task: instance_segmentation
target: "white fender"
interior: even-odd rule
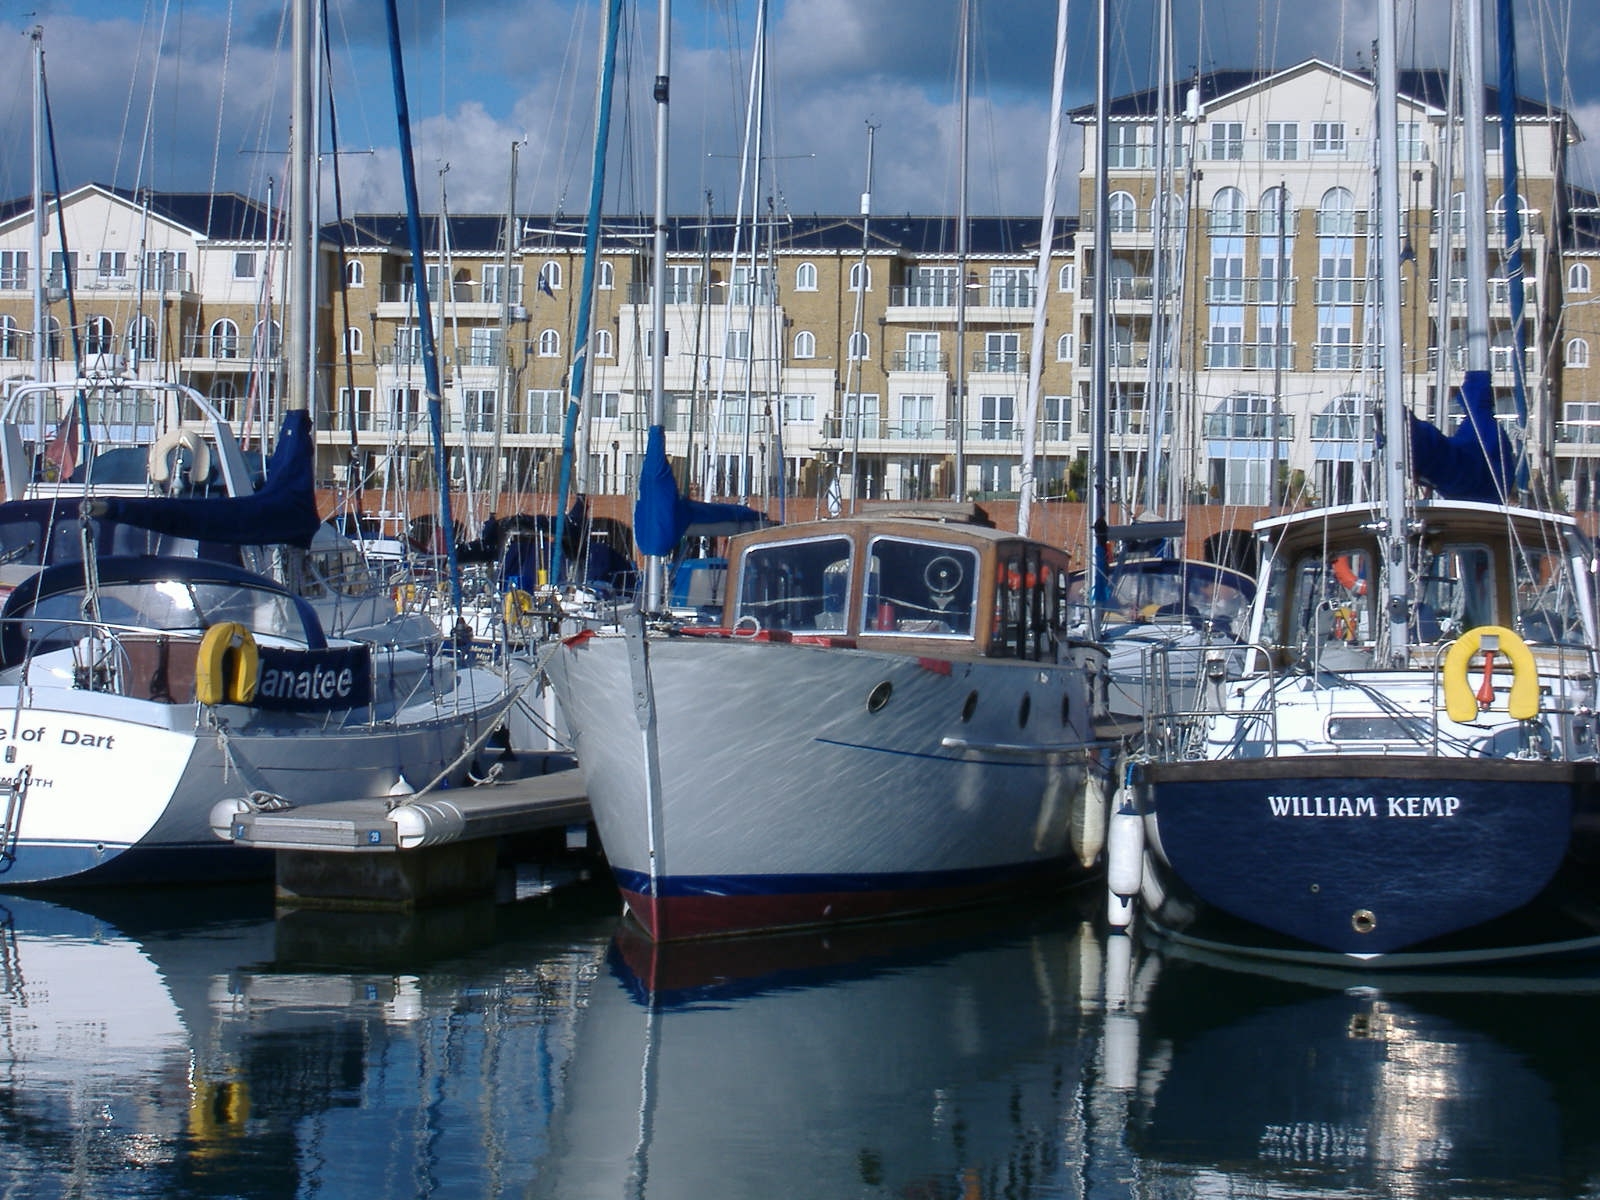
[[[1125,799],[1118,807],[1110,819],[1107,858],[1107,880],[1110,891],[1118,896],[1133,897],[1139,894],[1143,881],[1144,833],[1144,820]]]

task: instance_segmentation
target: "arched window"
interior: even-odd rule
[[[1452,195],[1450,206],[1450,232],[1461,233],[1465,228],[1465,216],[1466,208],[1464,192],[1457,192]]]
[[[1586,368],[1589,364],[1589,348],[1586,340],[1581,338],[1571,338],[1566,342],[1565,353],[1565,366],[1579,368]]]
[[[871,290],[871,274],[870,265],[857,262],[852,265],[849,275],[849,291]]]
[[[1210,211],[1209,232],[1213,234],[1227,235],[1244,234],[1246,225],[1244,194],[1239,188],[1226,187],[1219,190],[1214,197]]]
[[[106,355],[114,352],[114,332],[110,319],[102,315],[89,316],[85,324],[83,350],[84,354],[90,357]]]
[[[127,332],[127,345],[130,358],[143,362],[153,361],[156,356],[156,333],[154,321],[147,315],[136,316],[130,323]]]
[[[1587,293],[1590,289],[1590,270],[1587,264],[1581,262],[1570,265],[1568,273],[1567,290],[1572,293]]]
[[[1279,227],[1280,209],[1286,229],[1292,233],[1294,208],[1292,198],[1286,188],[1275,186],[1264,191],[1261,203],[1259,225],[1260,233],[1265,236],[1277,237],[1280,232]]]
[[[62,331],[59,319],[54,316],[48,316],[46,323],[46,357],[52,360],[60,360],[62,356]]]
[[[800,291],[817,291],[817,270],[814,263],[807,261],[797,265],[795,275],[795,290]]]
[[[848,357],[853,360],[866,360],[870,354],[870,341],[867,334],[863,331],[855,331],[849,341]]]
[[[614,354],[612,333],[610,329],[602,328],[595,330],[593,336],[593,353],[596,358],[611,358]]]
[[[0,359],[21,359],[23,341],[19,325],[12,316],[0,316]]]
[[[1059,335],[1056,344],[1056,362],[1072,362],[1075,358],[1075,336],[1070,332]]]
[[[1058,271],[1058,291],[1065,293],[1076,292],[1076,264],[1068,262],[1062,265]]]
[[[224,318],[214,322],[210,329],[208,336],[207,356],[214,359],[228,360],[237,358],[239,353],[239,333],[237,325],[230,319]]]
[[[281,353],[281,327],[277,321],[258,323],[253,331],[252,348],[252,355],[258,359],[275,358]]]
[[[601,260],[598,265],[596,288],[609,290],[614,288],[614,264],[608,260]]]
[[[552,328],[547,328],[540,333],[538,340],[538,356],[543,357],[558,357],[561,352],[561,340],[559,332]]]
[[[814,359],[816,354],[816,341],[814,333],[802,330],[796,334],[794,341],[793,358],[798,359]]]
[[[1356,232],[1356,215],[1354,195],[1346,188],[1335,187],[1325,192],[1319,205],[1317,233],[1321,236],[1353,236]]]
[[[343,353],[353,357],[362,355],[364,340],[362,330],[354,325],[344,329]]]
[[[345,271],[346,286],[354,288],[364,286],[364,265],[360,260],[352,259],[347,261]]]
[[[1115,233],[1133,232],[1137,226],[1137,207],[1133,195],[1124,191],[1112,192],[1108,199],[1108,231]]]
[[[540,267],[539,278],[542,287],[552,290],[562,288],[562,271],[561,264],[553,260],[548,260]]]

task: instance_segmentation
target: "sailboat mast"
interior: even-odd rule
[[[36,268],[34,293],[33,336],[34,379],[43,382],[46,357],[46,313],[45,292],[46,270],[44,251],[47,222],[43,194],[44,112],[43,26],[34,26],[30,34],[33,44],[34,71],[33,88],[33,176],[32,183],[33,227]]]
[[[965,455],[966,385],[965,353],[967,293],[966,280],[969,245],[967,208],[968,196],[968,110],[970,86],[970,0],[961,0],[960,15],[958,82],[958,172],[956,332],[957,348],[955,367],[955,474],[953,498],[959,501],[964,494],[966,470]]]
[[[1088,479],[1088,611],[1091,638],[1099,635],[1101,606],[1109,601],[1109,565],[1104,557],[1108,523],[1105,479],[1108,454],[1108,365],[1110,268],[1109,251],[1109,152],[1107,135],[1110,69],[1110,0],[1099,0],[1096,69],[1094,198],[1093,324],[1091,336],[1090,439]]]
[[[1382,459],[1384,515],[1384,552],[1386,560],[1388,638],[1390,661],[1396,666],[1406,666],[1410,599],[1410,575],[1406,549],[1409,520],[1405,465],[1408,423],[1402,386],[1401,289],[1399,258],[1401,243],[1401,214],[1398,161],[1397,35],[1395,4],[1379,4],[1377,54],[1378,228],[1381,361],[1385,442]]]
[[[1484,84],[1483,79],[1484,33],[1481,0],[1463,0],[1464,40],[1462,127],[1466,301],[1466,370],[1489,372],[1490,362],[1488,335],[1489,319],[1486,250],[1488,243]]]
[[[848,354],[846,364],[845,414],[850,432],[850,463],[849,476],[851,484],[850,512],[855,513],[858,491],[859,451],[863,415],[860,411],[858,375],[861,361],[853,354]],[[867,277],[870,242],[869,228],[873,182],[875,138],[877,126],[868,120],[865,188],[861,195],[862,237],[858,276],[863,285]],[[855,288],[851,343],[855,343],[862,330],[865,286]]]
[[[596,260],[598,255],[613,84],[620,19],[621,0],[610,0],[605,11],[590,191],[584,235],[584,262],[567,404],[564,415],[560,479],[551,550],[550,584],[560,584],[567,505],[572,483],[580,409],[585,390],[586,371],[591,340],[590,329]]]
[[[426,391],[435,463],[435,481],[442,533],[448,560],[452,609],[459,612],[462,601],[453,514],[448,486],[448,459],[443,437],[441,380],[428,291],[417,185],[410,130],[409,106],[406,93],[396,0],[387,0],[386,10],[400,147],[400,156],[407,209],[408,238],[413,268]],[[310,193],[297,190],[296,195],[305,196]]]
[[[1062,111],[1067,42],[1067,0],[1058,0],[1050,116],[1041,222],[1040,244],[1036,276],[1028,388],[1021,415],[1021,459],[1017,529],[1018,535],[1029,536],[1031,522],[1031,511],[1036,489],[1035,457],[1045,339],[1045,318],[1055,226],[1055,205],[1059,168],[1060,119]]]
[[[314,0],[303,0],[294,7],[292,27],[294,75],[291,121],[290,205],[289,254],[287,268],[286,407],[290,410],[309,411],[314,364],[313,310],[314,300],[313,286],[316,206],[313,186],[316,155],[315,84]],[[263,430],[268,427],[264,414]]]
[[[652,273],[654,284],[651,294],[651,377],[650,422],[653,431],[663,431],[666,417],[664,346],[665,333],[666,243],[668,227],[667,164],[671,6],[670,0],[660,0],[658,22],[657,68],[653,91],[655,106],[655,225],[652,247]],[[666,595],[666,562],[663,555],[646,555],[643,611],[658,612],[664,608]]]

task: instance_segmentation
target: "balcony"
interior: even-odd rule
[[[1017,351],[977,351],[972,354],[970,369],[973,373],[984,374],[1023,374],[1028,371],[1030,355],[1026,352]]]
[[[949,365],[949,357],[947,353],[932,351],[896,351],[892,354],[890,369],[895,372],[946,373]]]
[[[472,319],[497,319],[502,316],[505,298],[502,289],[496,284],[472,280],[458,280],[449,285],[449,296],[441,296],[441,289],[430,282],[428,298],[432,308],[448,304],[451,316]],[[403,319],[416,312],[416,286],[410,282],[386,282],[379,285],[378,316],[392,319]],[[521,302],[521,289],[511,289],[510,306],[512,320],[526,319],[527,313]]]
[[[1317,277],[1314,281],[1314,301],[1318,306],[1351,307],[1362,306],[1365,302],[1367,291],[1367,280],[1345,277]]]
[[[1207,304],[1217,305],[1292,306],[1296,298],[1296,280],[1292,278],[1284,279],[1281,289],[1276,278],[1268,277],[1239,278],[1208,276],[1205,281]]]
[[[1255,412],[1246,413],[1232,412],[1210,412],[1203,415],[1202,436],[1209,440],[1292,441],[1294,434],[1294,414]]]

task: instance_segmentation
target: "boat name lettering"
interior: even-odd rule
[[[280,699],[321,700],[347,699],[351,695],[355,676],[350,668],[334,669],[316,666],[301,670],[262,668],[257,692],[263,697]]]
[[[1405,818],[1428,817],[1454,817],[1461,804],[1461,799],[1456,796],[1403,796],[1387,798],[1388,816]]]
[[[1271,814],[1275,817],[1346,818],[1377,817],[1407,818],[1454,817],[1461,807],[1461,798],[1457,796],[1386,796],[1380,809],[1378,798],[1370,796],[1319,795],[1288,795],[1274,794],[1267,797]]]
[[[1378,815],[1374,797],[1279,795],[1269,795],[1268,800],[1273,816],[1314,817],[1360,817]]]
[[[93,734],[65,727],[61,732],[61,745],[100,748],[110,750],[114,748],[114,734]]]

